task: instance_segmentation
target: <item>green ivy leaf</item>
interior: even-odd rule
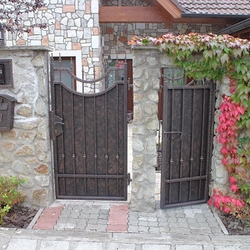
[[[229,57],[228,54],[223,54],[220,59],[220,60],[222,64],[223,65],[229,61]]]

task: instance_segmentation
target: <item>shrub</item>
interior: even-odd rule
[[[3,222],[4,217],[14,205],[23,202],[25,198],[18,190],[18,185],[19,185],[25,182],[25,179],[22,179],[15,177],[0,176],[0,226]]]

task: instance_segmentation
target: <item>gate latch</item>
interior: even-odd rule
[[[51,140],[55,140],[56,136],[58,136],[62,134],[63,132],[63,124],[64,126],[63,120],[62,118],[54,114],[54,111],[50,111],[50,134]]]
[[[130,183],[132,180],[129,172],[127,175],[127,185],[130,185]]]

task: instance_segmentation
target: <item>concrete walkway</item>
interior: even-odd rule
[[[158,209],[154,212],[150,213],[142,213],[130,211],[128,202],[85,201],[56,201],[53,205],[42,211],[40,215],[31,223],[29,229],[12,229],[0,228],[0,249],[15,250],[79,250],[85,249],[88,250],[113,250],[118,249],[125,250],[171,250],[223,250],[250,249],[250,236],[234,236],[226,235],[214,215],[206,204],[163,210]]]

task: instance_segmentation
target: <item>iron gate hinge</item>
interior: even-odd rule
[[[130,185],[131,180],[132,181],[130,173],[128,173],[127,176],[127,185]]]
[[[130,88],[133,88],[133,84],[130,84],[130,78],[127,79],[128,90],[130,90]]]

